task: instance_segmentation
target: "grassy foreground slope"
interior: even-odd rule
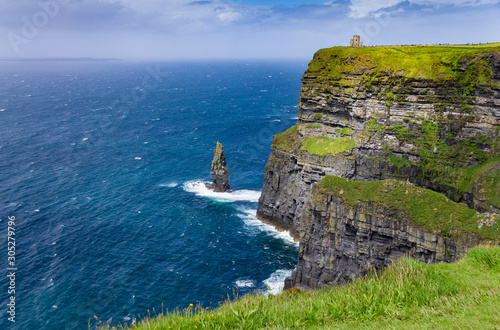
[[[279,295],[267,297],[259,294],[250,294],[231,302],[227,301],[215,310],[204,309],[200,306],[192,306],[180,311],[145,319],[134,328],[141,329],[256,329],[264,328],[283,329],[295,328],[300,329],[377,329],[381,328],[400,329],[500,329],[500,247],[476,247],[459,263],[430,265],[408,258],[403,258],[379,274],[372,274],[347,285],[321,290],[306,292],[293,289]]]

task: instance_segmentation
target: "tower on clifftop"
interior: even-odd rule
[[[353,47],[363,47],[363,43],[361,42],[360,41],[360,37],[359,35],[355,35],[354,34],[353,39],[350,40],[350,46]]]

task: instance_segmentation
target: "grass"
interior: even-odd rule
[[[465,168],[455,168],[447,166],[437,167],[436,178],[448,178],[444,183],[456,188],[461,195],[467,192],[475,190],[478,197],[482,197],[481,206],[485,209],[489,209],[491,205],[496,208],[500,208],[500,157],[495,157],[482,164]]]
[[[407,46],[372,47],[365,48],[343,47],[334,47],[318,51],[309,66],[309,72],[336,79],[341,79],[345,73],[354,72],[362,72],[366,75],[374,76],[383,75],[396,76],[396,73],[404,72],[404,77],[408,78],[427,79],[438,81],[454,81],[460,83],[468,82],[479,85],[489,85],[493,83],[491,67],[483,57],[487,52],[500,51],[500,43],[479,47],[462,45],[446,46],[427,46],[423,47]],[[467,70],[461,70],[465,63]]]
[[[384,160],[390,164],[399,168],[405,167],[409,171],[411,167],[416,167],[419,173],[434,183],[457,189],[450,195],[455,200],[460,200],[465,193],[471,193],[474,189],[474,193],[478,199],[476,204],[485,210],[492,206],[500,209],[500,160],[498,148],[498,138],[490,136],[476,136],[461,140],[455,138],[455,133],[447,129],[448,125],[452,124],[452,121],[441,120],[436,123],[428,120],[422,120],[417,129],[408,129],[416,123],[408,119],[405,125],[397,125],[390,127],[380,125],[376,119],[365,122],[365,135],[376,134],[391,133],[401,141],[408,141],[417,147],[416,152],[420,160],[411,162],[391,154],[391,149],[387,150]]]
[[[443,195],[430,190],[417,187],[402,181],[390,180],[363,182],[332,176],[326,176],[318,184],[320,194],[316,199],[321,199],[325,195],[335,192],[345,203],[349,207],[354,209],[361,203],[372,203],[384,207],[384,215],[402,219],[408,219],[417,225],[424,228],[428,231],[442,235],[463,238],[464,233],[475,235],[484,240],[489,240],[500,243],[500,217],[496,216],[496,222],[493,226],[479,225],[483,222],[479,213],[463,204],[454,202]]]
[[[500,157],[494,157],[481,164],[464,168],[465,167],[458,167],[437,165],[421,162],[415,164],[409,161],[393,155],[388,155],[385,160],[390,164],[399,168],[416,166],[424,172],[431,174],[434,182],[455,188],[458,195],[453,198],[459,199],[466,193],[475,192],[476,196],[480,198],[476,203],[486,210],[492,206],[498,209],[500,208]]]
[[[295,289],[290,290],[278,295],[250,294],[232,301],[227,300],[218,308],[213,310],[205,309],[199,305],[156,316],[147,316],[133,329],[261,329],[265,328],[280,329],[409,329],[496,329],[500,327],[500,247],[475,247],[460,263],[429,265],[413,259],[403,258],[388,267],[379,274],[372,273],[347,285],[306,292]]]
[[[322,125],[318,123],[312,123],[314,124],[310,124],[306,125],[306,128],[309,128],[318,129],[322,127]]]
[[[301,150],[304,150],[311,154],[322,156],[331,155],[333,156],[340,153],[353,149],[355,146],[355,141],[348,137],[335,138],[323,137],[308,137],[303,139],[301,143]]]
[[[299,141],[297,134],[297,126],[292,126],[291,128],[284,132],[275,135],[273,139],[273,147],[290,152],[296,150],[300,146],[301,150],[309,152],[310,154],[322,156],[330,155],[334,155],[353,149],[355,146],[355,141],[348,137],[335,138],[323,137],[308,137],[301,141]],[[307,126],[308,128],[312,127],[316,128],[316,126]],[[315,125],[314,123],[309,125]]]
[[[276,134],[273,138],[272,146],[282,150],[290,152],[291,151],[295,150],[295,149],[298,145],[300,143],[298,139],[297,132],[297,126],[295,125],[290,128],[287,131]]]

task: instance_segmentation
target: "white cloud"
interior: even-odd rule
[[[475,6],[482,5],[499,3],[500,1],[496,0],[452,0],[454,1],[448,0],[410,0],[411,3],[426,5],[446,5],[467,6]]]
[[[384,0],[380,1],[366,0],[351,0],[350,10],[351,10],[350,16],[355,18],[359,18],[367,16],[370,12],[374,12],[383,9],[391,7],[400,3],[407,2],[413,4],[419,5],[436,6],[444,5],[465,6],[475,6],[491,4],[495,4],[500,2],[500,0]]]
[[[180,0],[167,1],[159,0],[140,1],[134,0],[119,0],[120,3],[134,11],[146,15],[155,15],[159,18],[157,23],[174,24],[187,24],[201,22],[206,24],[229,23],[237,21],[242,17],[246,6],[236,3],[222,0],[204,1]]]
[[[370,12],[376,11],[381,9],[393,6],[403,1],[400,0],[387,0],[383,1],[363,0],[351,0],[351,5],[350,7],[351,11],[350,16],[356,18],[363,17],[367,16]]]
[[[236,21],[240,18],[241,14],[237,12],[229,10],[217,14],[217,17],[220,21],[230,23]]]
[[[39,33],[19,45],[19,56],[78,57],[170,58],[269,57],[307,57],[318,49],[335,45],[346,45],[354,32],[363,32],[372,39],[365,38],[366,44],[426,43],[446,42],[497,41],[499,27],[498,12],[489,6],[483,7],[478,5],[497,4],[500,0],[405,0],[372,1],[368,0],[334,0],[321,4],[313,4],[298,6],[258,6],[245,4],[236,0],[65,0],[65,4],[46,26],[39,28]],[[0,35],[6,36],[11,32],[23,37],[24,18],[32,20],[34,14],[42,10],[37,4],[38,0],[0,0]],[[14,55],[9,39],[0,37],[0,56],[10,57]],[[389,8],[392,15],[390,28],[385,28],[386,16],[380,14]],[[374,37],[373,22],[379,23],[383,28]],[[453,3],[457,8],[450,13],[449,6]],[[371,15],[371,19],[353,19]]]

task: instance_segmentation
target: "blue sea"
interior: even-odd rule
[[[297,262],[299,246],[289,235],[259,221],[255,216],[272,136],[292,126],[296,121],[301,76],[308,62],[210,62],[154,63],[116,62],[2,61],[0,65],[0,234],[1,300],[0,329],[84,329],[112,318],[111,325],[130,323],[147,315],[200,303],[205,307],[217,307],[223,299],[254,291],[278,292]],[[230,175],[231,193],[213,193],[202,183],[210,181],[210,167],[217,140],[223,144]],[[10,322],[7,303],[11,299],[7,245],[8,217],[15,217],[15,323]]]

